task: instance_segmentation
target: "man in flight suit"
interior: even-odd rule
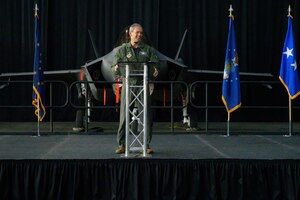
[[[116,77],[124,77],[125,70],[121,70],[118,66],[118,62],[153,62],[158,63],[159,61],[158,56],[157,58],[156,51],[152,47],[142,42],[143,32],[143,27],[139,24],[135,23],[130,26],[129,31],[130,40],[128,43],[124,43],[118,50],[113,60],[112,69]],[[121,92],[120,117],[120,121],[117,136],[118,147],[115,152],[119,154],[125,152],[125,119],[126,99],[125,94],[126,88],[124,83]],[[148,100],[148,108],[150,108],[148,111],[148,126],[146,127],[148,131],[147,144],[147,153],[149,154],[154,152],[149,146],[152,136],[152,116],[151,107],[150,96],[149,92],[147,96]],[[158,64],[155,66],[151,65],[149,70],[149,77],[156,77],[158,74]],[[140,81],[136,78],[129,78],[129,84],[132,85],[136,84]],[[131,99],[133,95],[129,94],[129,99]],[[128,67],[133,67],[134,65],[130,66]]]

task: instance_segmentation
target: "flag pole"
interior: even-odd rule
[[[292,135],[292,114],[291,103],[291,99],[289,96],[289,134],[287,135],[283,135],[286,137],[291,137]]]
[[[226,137],[229,137],[230,135],[230,112],[228,112],[228,116],[227,125],[227,133]]]
[[[229,134],[230,128],[230,113],[231,112],[227,111],[228,115],[227,124],[227,133],[226,137],[229,137],[230,133]],[[233,17],[232,12],[233,11],[232,4],[230,4],[229,13],[230,13],[229,16],[230,17],[232,18]]]
[[[287,137],[291,137],[292,133],[291,134],[292,128],[292,116],[291,111],[292,113],[291,108],[291,98],[289,95],[289,135],[287,135]],[[291,8],[289,4],[288,11],[288,16],[292,17],[291,14]]]
[[[38,121],[37,126],[38,126],[37,129],[38,127],[37,134],[38,138],[40,135],[40,118],[39,120],[40,116],[40,99],[38,99],[37,103],[38,109],[37,107],[38,111],[38,115],[37,120]],[[35,16],[39,15],[37,14],[38,8],[36,3],[35,5],[35,10],[34,8],[35,12]]]
[[[289,134],[285,136],[287,137],[291,137],[292,135],[292,100],[290,96],[289,97]],[[292,9],[291,10],[291,5],[289,5],[288,12],[288,16],[291,17],[292,17],[291,13]]]
[[[292,106],[291,99],[289,96],[289,136],[292,136],[292,108],[291,110]]]
[[[40,114],[40,104],[38,99],[38,115],[37,120],[38,122],[37,127],[38,125],[37,129],[38,127],[37,133],[38,138],[40,135],[40,118],[39,120],[40,116],[39,118]]]

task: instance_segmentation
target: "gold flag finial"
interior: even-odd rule
[[[232,4],[230,4],[230,8],[228,9],[229,13],[229,18],[230,16],[233,20],[234,18],[234,17],[232,13],[234,10],[232,7]]]
[[[293,18],[291,14],[291,10],[292,12],[291,7],[289,4],[288,11],[288,15],[286,16]]]
[[[38,8],[37,4],[35,4],[35,9],[34,7],[35,15],[36,16],[39,14],[37,13],[39,9]]]

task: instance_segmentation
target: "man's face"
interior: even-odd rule
[[[135,43],[139,43],[141,41],[143,33],[143,29],[141,27],[137,26],[131,33],[130,31],[130,36],[131,42]]]

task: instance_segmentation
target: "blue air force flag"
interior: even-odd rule
[[[230,16],[229,21],[229,31],[227,43],[227,46],[225,62],[223,79],[222,94],[222,100],[226,108],[228,113],[232,112],[237,109],[241,106],[240,88],[239,71],[238,56],[237,52],[235,34],[233,19],[233,16]]]
[[[40,43],[39,22],[39,18],[36,9],[35,16],[35,28],[34,33],[35,31],[34,42],[35,47],[34,58],[34,66],[33,85],[32,104],[34,105],[35,109],[35,115],[37,116],[39,121],[42,121],[46,113],[46,110],[44,106],[45,94],[44,75],[43,71],[41,55],[40,47]]]
[[[291,16],[288,16],[288,27],[287,31],[284,45],[282,55],[281,63],[280,74],[279,78],[280,80],[287,90],[288,94],[291,99],[295,99],[300,93],[300,89],[298,73],[296,58],[296,54],[293,35],[292,22]]]

